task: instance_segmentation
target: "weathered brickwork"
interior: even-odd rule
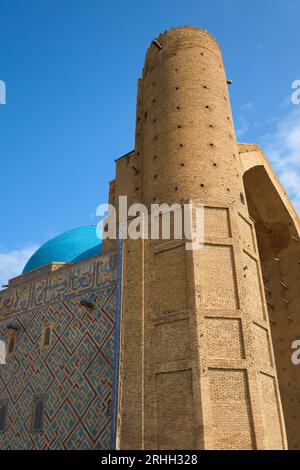
[[[299,402],[300,380],[299,365],[293,364],[291,358],[293,351],[291,347],[293,342],[300,338],[300,319],[299,315],[300,303],[300,255],[299,238],[300,232],[299,219],[285,191],[276,177],[265,156],[257,145],[240,144],[239,149],[241,161],[243,166],[244,180],[250,214],[255,223],[255,227],[260,257],[264,292],[266,299],[272,334],[256,329],[259,333],[255,339],[260,342],[262,350],[267,351],[271,341],[275,355],[275,362],[278,376],[280,395],[279,399],[276,389],[276,383],[265,373],[272,360],[272,355],[259,358],[262,371],[260,378],[260,389],[268,408],[268,413],[264,418],[264,427],[267,437],[269,447],[279,446],[280,440],[279,434],[273,433],[273,429],[278,429],[281,424],[271,404],[272,396],[276,396],[276,400],[281,400],[288,441],[289,449],[300,449],[300,417]]]
[[[275,359],[277,345],[271,335],[264,279],[263,244],[264,231],[258,229],[252,198],[253,189],[247,180],[246,172],[253,165],[242,155],[245,148],[236,142],[227,83],[219,45],[210,34],[196,27],[173,28],[158,36],[147,52],[143,74],[138,83],[135,150],[117,161],[116,177],[112,197],[128,194],[129,200],[147,205],[154,203],[202,203],[205,207],[203,250],[191,252],[186,250],[184,241],[172,240],[125,241],[124,250],[123,314],[118,441],[120,448],[167,448],[246,449],[287,448],[284,419]],[[288,232],[299,238],[299,222],[282,188],[274,185],[274,191],[278,200],[282,198],[297,229],[288,228]],[[257,156],[255,165],[267,165]],[[292,281],[299,286],[299,273]],[[267,225],[267,217],[263,214],[263,224]],[[275,423],[271,433],[270,420]]]
[[[33,277],[26,283],[8,289],[0,293],[0,337],[6,341],[11,331],[15,331],[16,340],[13,354],[7,354],[7,364],[0,367],[0,401],[5,402],[8,408],[4,432],[0,434],[0,449],[106,449],[112,447],[112,395],[114,352],[114,331],[116,311],[116,255],[109,255],[90,259],[72,266],[63,267],[46,276]],[[44,410],[42,432],[33,432],[33,404],[36,396],[43,396]],[[51,325],[50,345],[43,347],[43,325]],[[91,302],[93,307],[83,306],[82,301]]]
[[[178,27],[159,35],[148,50],[142,75],[138,82],[136,117],[135,149],[116,161],[116,177],[110,184],[109,202],[118,209],[119,196],[128,196],[128,205],[138,202],[150,207],[151,203],[192,203],[194,213],[197,203],[204,205],[204,238],[202,250],[186,251],[185,240],[169,239],[124,240],[117,283],[115,262],[116,240],[103,240],[103,256],[65,267],[54,263],[10,281],[8,289],[0,293],[0,335],[13,335],[9,342],[15,350],[8,358],[8,366],[0,377],[0,406],[8,405],[7,432],[0,435],[0,448],[108,448],[114,445],[121,449],[273,449],[300,448],[300,373],[291,360],[293,340],[300,339],[300,226],[297,214],[261,150],[255,144],[238,144],[235,135],[226,75],[219,45],[209,33],[195,27]],[[33,403],[38,403],[39,397],[45,402],[43,433],[30,432],[40,423],[32,418]],[[120,337],[115,334],[115,319],[118,315],[117,296],[121,305]],[[51,346],[43,346],[49,333],[48,328],[52,331]],[[120,341],[120,350],[114,352],[114,338]],[[88,302],[96,303],[91,310]]]

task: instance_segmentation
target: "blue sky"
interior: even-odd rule
[[[298,209],[300,205],[298,193],[300,182],[300,164],[298,156],[300,145],[300,106],[291,104],[292,82],[300,78],[299,43],[300,2],[296,0],[185,0],[130,0],[105,2],[98,0],[0,0],[0,80],[5,81],[7,89],[7,105],[0,105],[0,142],[1,176],[0,189],[1,211],[0,234],[0,284],[19,272],[32,251],[49,238],[71,228],[95,222],[95,211],[98,204],[107,201],[108,183],[114,176],[114,159],[132,149],[134,144],[135,105],[137,80],[140,75],[146,50],[153,38],[164,30],[177,25],[196,25],[209,30],[220,41],[228,77],[234,80],[230,90],[237,135],[240,141],[259,143],[267,154]]]

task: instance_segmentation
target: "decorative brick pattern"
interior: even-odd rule
[[[76,291],[103,285],[116,280],[116,273],[115,269],[116,263],[116,254],[108,256],[96,257],[90,260],[77,263],[76,265],[63,267],[40,279],[33,278],[31,282],[7,289],[1,292],[0,297],[0,318],[6,317],[7,315],[24,311],[55,300],[68,298],[73,295]]]
[[[3,307],[2,295],[6,298],[15,299],[6,303],[6,310],[0,321],[0,336],[4,339],[7,335],[7,327],[12,324],[17,328],[15,352],[13,356],[8,358],[7,365],[1,366],[0,383],[0,399],[8,401],[8,409],[5,433],[0,434],[0,449],[111,449],[111,415],[109,411],[112,399],[112,383],[114,352],[114,329],[116,310],[116,274],[115,255],[94,258],[71,267],[63,268],[43,279],[34,280],[32,285],[21,288],[0,295]],[[35,394],[44,396],[44,406],[43,431],[39,433],[31,433],[33,405],[33,398]],[[41,348],[43,324],[52,324],[52,335],[49,347]],[[95,306],[91,309],[80,304],[82,299],[94,302]],[[17,312],[7,314],[13,304]],[[19,310],[29,306],[28,310]]]
[[[175,311],[186,308],[188,304],[185,263],[185,246],[179,246],[156,254],[156,312],[159,313]]]
[[[245,357],[243,336],[242,333],[241,319],[225,318],[206,318],[205,322],[206,324],[207,352],[209,358],[216,358],[227,359],[227,358],[239,360]]]
[[[201,296],[201,300],[205,308],[216,308],[233,309],[238,308],[238,299],[236,283],[236,274],[235,270],[233,250],[231,246],[213,245],[205,245],[197,257],[199,265],[199,272],[198,272]]]
[[[266,444],[262,430],[264,403],[259,397],[259,355],[266,355],[260,359],[267,364],[270,358],[268,348],[258,349],[255,337],[254,320],[269,330],[258,255],[255,251],[255,226],[250,223],[248,195],[244,187],[243,168],[235,135],[226,76],[219,46],[212,36],[199,28],[186,26],[170,29],[156,38],[163,48],[151,45],[148,50],[141,79],[138,83],[135,150],[117,161],[116,174],[110,200],[126,193],[131,201],[149,205],[154,203],[181,204],[188,202],[204,205],[204,248],[195,252],[188,251],[175,240],[125,241],[122,307],[122,342],[119,432],[121,449],[152,448],[264,448]],[[284,437],[282,447],[287,447]]]
[[[228,210],[227,208],[209,207],[205,207],[204,216],[204,233],[206,238],[212,236],[218,238],[224,238],[231,237],[231,230],[230,226]]]
[[[271,354],[271,349],[270,338],[268,330],[258,325],[254,324],[254,337],[257,351],[261,352],[258,356],[259,367],[263,370],[273,367],[273,362]]]
[[[254,432],[251,410],[249,403],[249,396],[248,383],[246,371],[242,370],[218,370],[209,370],[210,384],[210,393],[212,404],[213,434],[213,449],[251,449],[255,448]]]
[[[245,297],[246,307],[253,317],[261,320],[265,318],[263,303],[262,292],[262,287],[259,274],[257,261],[245,252],[243,252],[243,266],[245,279],[247,280],[247,289]]]
[[[195,448],[195,442],[193,426],[193,417],[192,374],[190,369],[183,371],[176,371],[157,375],[157,404],[158,408],[157,413],[158,420],[157,435],[157,449],[174,449],[174,443],[176,440],[176,449],[191,449]]]
[[[294,448],[299,447],[299,413],[296,406],[299,387],[291,387],[290,378],[299,385],[295,370],[284,366],[290,359],[287,352],[299,323],[297,315],[299,302],[299,221],[271,169],[253,145],[239,145],[236,141],[226,77],[219,45],[210,34],[196,27],[178,27],[165,32],[156,39],[163,47],[151,46],[148,50],[142,76],[138,83],[135,149],[116,161],[116,178],[110,184],[109,201],[118,208],[118,196],[128,195],[128,203],[139,202],[148,206],[153,203],[201,203],[205,208],[205,247],[198,252],[189,252],[179,240],[125,240],[122,255],[123,270],[116,297],[115,257],[108,255],[71,266],[45,266],[40,270],[12,280],[8,289],[0,294],[0,329],[12,324],[18,326],[16,351],[9,360],[7,376],[0,375],[0,397],[9,403],[8,432],[0,437],[1,447],[26,448],[109,448],[117,440],[121,449],[153,448],[166,449],[242,449],[287,448],[281,405],[283,401],[290,442]],[[30,434],[33,393],[45,396],[44,433]],[[50,347],[41,349],[41,322],[54,324]],[[264,291],[268,294],[269,315],[274,326],[280,321],[280,328],[273,329],[277,366],[276,372]],[[117,297],[122,303],[121,335],[114,335]],[[110,253],[117,249],[116,240],[103,241],[103,253]],[[79,303],[82,297],[96,304],[92,310]],[[112,349],[120,340],[120,365]],[[277,370],[281,381],[281,400],[277,383]],[[246,175],[254,160],[256,171]],[[280,204],[279,217],[274,221],[274,215]],[[267,285],[261,281],[261,265]]]
[[[243,216],[239,214],[238,223],[239,221],[239,231],[240,237],[246,249],[254,251],[254,243],[253,230],[251,225]]]
[[[276,389],[275,378],[261,372],[260,377],[260,383],[261,399],[264,404],[263,422],[264,430],[264,434],[266,442],[266,448],[270,450],[275,449],[281,449],[283,444],[282,433],[282,425],[280,421],[279,408],[278,399]]]
[[[157,363],[163,363],[188,359],[191,357],[190,340],[190,335],[189,320],[182,320],[178,321],[175,321],[162,324],[156,326],[156,351]]]

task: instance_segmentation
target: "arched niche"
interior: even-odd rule
[[[286,193],[260,149],[256,146],[241,144],[240,149],[240,156],[244,171],[243,177],[249,213],[254,220],[264,282],[265,291],[268,308],[277,373],[289,446],[290,449],[300,449],[300,366],[292,363],[292,345],[295,340],[300,340],[300,232],[299,219]]]

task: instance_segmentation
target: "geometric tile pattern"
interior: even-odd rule
[[[13,356],[7,358],[7,364],[0,366],[0,400],[8,401],[8,411],[5,433],[0,434],[0,449],[109,449],[112,445],[112,398],[116,305],[116,263],[115,254],[98,257],[61,269],[50,275],[34,280],[30,286],[20,284],[18,293],[5,292],[6,308],[2,306],[0,321],[0,339],[6,339],[8,326],[17,328],[15,352]],[[43,395],[45,399],[45,409],[42,433],[31,433],[33,398],[37,394]],[[51,323],[53,327],[50,348],[41,348],[42,323]],[[81,304],[81,299],[94,303],[94,309]],[[13,313],[10,305],[20,306],[19,312]],[[9,294],[15,299],[8,303]]]

